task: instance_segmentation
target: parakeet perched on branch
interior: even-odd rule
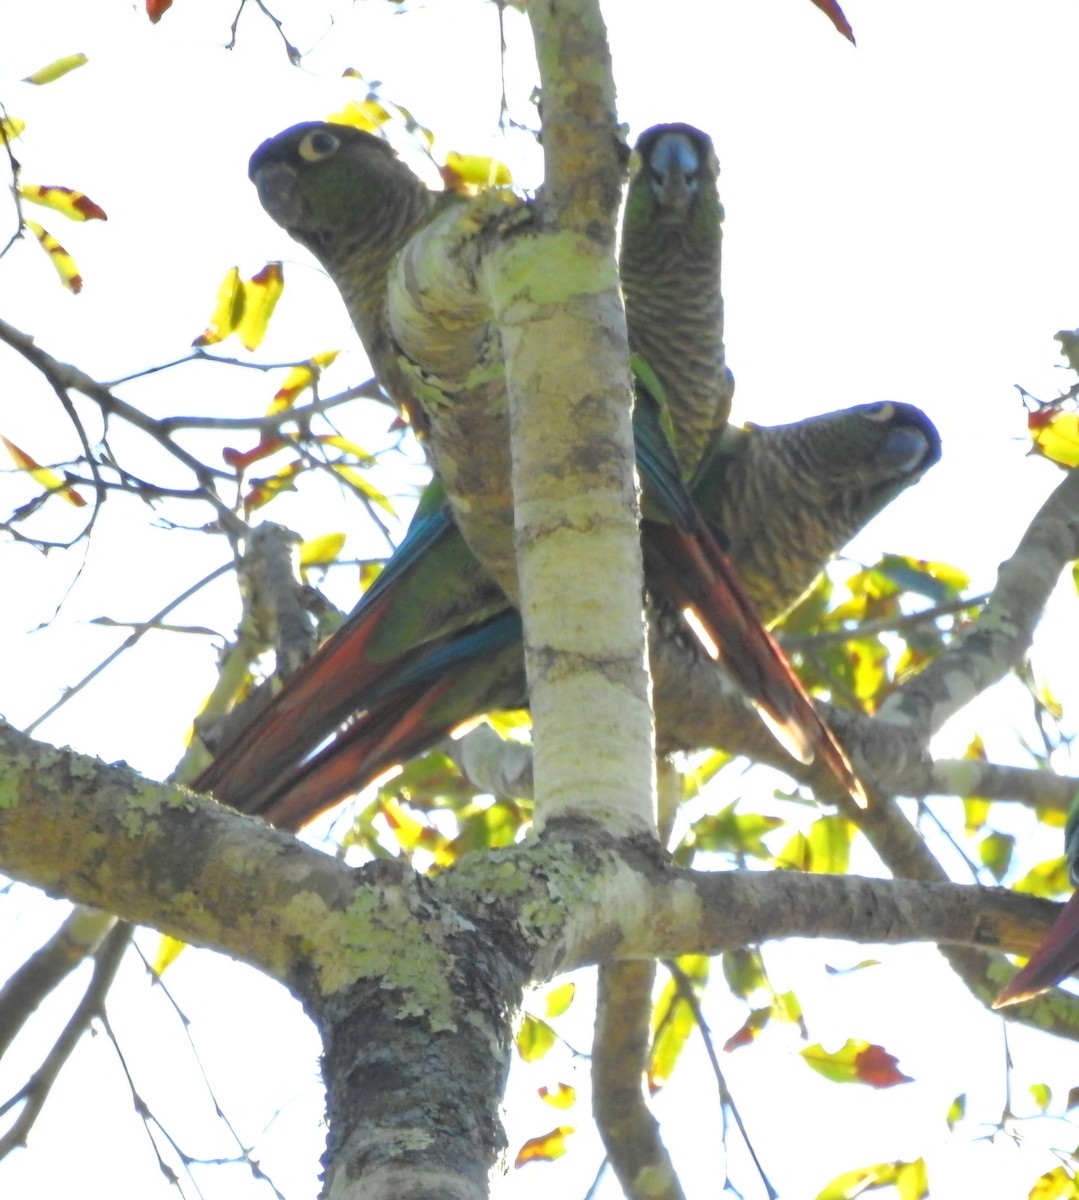
[[[347,624],[290,681],[250,731],[220,755],[199,783],[224,801],[293,828],[363,786],[393,764],[424,751],[464,721],[491,709],[519,707],[527,701],[519,617],[491,583],[486,593],[477,582],[485,578],[452,523],[435,487],[418,511],[409,534]],[[749,594],[767,620],[779,615],[810,587],[830,558],[871,518],[940,458],[940,441],[932,422],[912,406],[888,403],[861,406],[783,426],[728,430],[719,452],[708,460],[694,487],[703,511],[724,521],[735,567],[743,574]],[[675,730],[687,720],[679,702],[693,703],[679,676],[702,656],[676,610],[652,608],[650,629],[660,747],[681,746]],[[319,756],[306,758],[347,716],[356,718]],[[451,632],[470,591],[475,601],[474,619]],[[424,620],[426,599],[434,587],[430,623]],[[764,507],[748,503],[761,494],[770,498]]]
[[[859,791],[848,764],[761,622],[684,486],[666,429],[679,438],[678,412],[686,410],[681,440],[696,453],[709,435],[715,444],[701,494],[714,506],[727,486],[714,481],[739,454],[714,436],[726,423],[731,383],[723,361],[719,283],[719,207],[714,153],[706,136],[688,126],[660,126],[641,136],[623,243],[623,267],[630,275],[628,324],[646,347],[650,322],[636,311],[651,269],[662,278],[673,254],[698,282],[713,318],[686,333],[689,358],[698,339],[697,379],[688,389],[678,375],[679,354],[666,355],[662,339],[656,342],[660,373],[648,362],[639,377],[635,424],[638,464],[645,487],[644,540],[656,612],[675,606],[693,611],[708,640],[717,643],[733,676],[803,758],[819,753],[853,794]],[[404,752],[407,745],[495,703],[521,703],[515,617],[495,620],[501,602],[496,588],[479,571],[445,512],[434,500],[424,508],[392,563],[355,615],[262,717],[258,729],[211,767],[201,782],[232,802],[267,810],[267,789],[280,791],[282,772],[293,768],[344,719],[353,717],[349,744],[361,744],[361,729],[379,729],[379,738]],[[350,128],[314,124],[296,127],[262,145],[252,158],[251,173],[266,209],[321,259],[342,292],[370,356],[389,390],[407,386],[385,313],[373,299],[384,294],[395,251],[449,203],[429,191],[378,139]],[[791,580],[771,588],[789,603],[799,595],[837,544],[823,506],[816,538],[798,537],[798,551],[787,551]],[[409,714],[407,739],[397,721],[387,733],[386,708],[422,686],[426,699]],[[940,453],[933,427],[923,420],[910,453],[922,469]],[[469,654],[494,665],[494,636],[501,638],[497,670],[477,674]],[[867,405],[850,429],[873,429],[879,409]],[[823,542],[826,548],[806,576],[794,568]],[[678,316],[680,295],[667,278],[665,310]],[[902,420],[898,421],[888,453],[902,458]],[[433,719],[429,689],[436,676],[440,715]],[[665,235],[648,239],[649,213]],[[758,443],[742,434],[745,449]]]
[[[674,448],[684,477],[691,477],[729,418],[734,381],[726,365],[723,340],[723,306],[720,273],[723,210],[717,190],[719,166],[710,137],[685,123],[648,128],[638,139],[631,158],[630,177],[622,225],[619,265],[631,351],[647,363],[661,383],[673,431]]]

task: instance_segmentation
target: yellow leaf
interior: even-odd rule
[[[1041,1112],[1045,1113],[1050,1106],[1052,1099],[1052,1095],[1051,1088],[1046,1083],[1037,1083],[1030,1086],[1029,1091],[1036,1105]]]
[[[410,856],[420,849],[439,858],[449,845],[449,841],[445,836],[428,824],[415,818],[406,807],[387,797],[381,802],[381,811],[403,851]]]
[[[530,1139],[523,1144],[515,1159],[514,1166],[518,1169],[530,1161],[551,1161],[564,1155],[566,1150],[565,1139],[575,1131],[573,1127],[558,1127],[546,1134]]]
[[[376,98],[369,96],[361,102],[349,100],[344,109],[327,117],[328,122],[352,126],[367,132],[374,132],[391,119],[391,115]]]
[[[806,872],[811,870],[812,855],[808,839],[800,830],[794,834],[776,856],[775,861],[777,869],[801,871]]]
[[[281,262],[275,261],[268,264],[243,285],[244,299],[237,326],[237,333],[246,350],[253,351],[263,341],[271,315],[284,289],[283,267]]]
[[[324,565],[334,562],[346,542],[346,534],[338,532],[327,534],[302,542],[299,548],[299,564],[301,568]]]
[[[77,295],[81,290],[84,283],[73,259],[63,246],[39,224],[28,220],[25,224],[34,234],[39,243],[49,256],[65,287]]]
[[[243,499],[244,514],[249,514],[266,504],[282,491],[293,489],[295,476],[303,469],[303,462],[295,461],[282,468],[273,476],[252,481],[252,487]]]
[[[882,1163],[845,1172],[831,1180],[817,1196],[815,1200],[854,1200],[872,1189],[876,1189],[896,1182],[897,1170],[895,1163]]]
[[[162,935],[157,954],[150,968],[156,976],[161,976],[164,972],[179,956],[186,947],[186,943],[180,940],[167,935]]]
[[[59,58],[25,77],[23,81],[36,85],[43,85],[54,81],[87,63],[88,59],[84,53],[77,53]]]
[[[554,1090],[550,1089],[545,1086],[539,1088],[538,1093],[541,1099],[550,1106],[561,1109],[569,1109],[576,1101],[576,1089],[570,1085],[560,1082]]]
[[[1062,1164],[1038,1178],[1030,1193],[1027,1200],[1079,1200],[1079,1183],[1066,1169]]]
[[[494,187],[511,185],[513,179],[509,168],[498,160],[488,156],[464,155],[454,151],[450,151],[440,172],[444,183],[448,189],[469,194]]]
[[[1051,898],[1070,890],[1071,886],[1066,857],[1061,856],[1038,863],[1013,885],[1013,890],[1019,893]]]
[[[227,337],[238,325],[242,317],[245,298],[245,290],[240,278],[239,269],[234,266],[229,270],[219,286],[217,294],[217,302],[208,327],[201,335],[194,340],[193,345],[200,346],[215,344]]]
[[[924,1159],[920,1158],[910,1162],[897,1164],[896,1186],[899,1193],[900,1200],[922,1200],[929,1196],[928,1175]]]
[[[920,1158],[911,1162],[880,1163],[846,1172],[834,1178],[817,1196],[815,1200],[854,1200],[870,1191],[895,1186],[901,1200],[922,1200],[929,1195],[927,1172],[924,1160]]]
[[[396,103],[394,106],[404,121],[407,130],[414,135],[419,135],[426,144],[428,150],[432,147],[435,139],[432,131],[420,123],[408,109]]]
[[[368,482],[356,471],[341,463],[334,463],[333,472],[345,480],[366,498],[392,516],[396,515],[395,509],[384,494]]]
[[[355,458],[363,467],[373,467],[377,461],[373,456],[353,442],[340,435],[319,436],[320,443],[339,449]]]
[[[8,142],[20,136],[25,128],[25,122],[17,118],[11,117],[0,117],[0,142]]]
[[[317,353],[304,363],[294,367],[276,393],[273,401],[268,410],[269,416],[291,407],[302,392],[319,380],[322,370],[332,364],[339,354],[338,350]]]
[[[531,710],[517,709],[515,710],[501,710],[487,714],[486,719],[488,725],[505,740],[525,740],[513,737],[517,732],[531,730]]]
[[[22,197],[32,202],[52,209],[75,221],[84,221],[92,219],[107,220],[106,213],[86,195],[71,188],[55,185],[21,184],[18,190]]]
[[[817,819],[810,828],[811,871],[833,874],[845,874],[848,870],[851,845],[855,831],[854,825],[838,813]]]
[[[11,457],[19,469],[27,472],[46,492],[59,494],[75,507],[85,506],[86,500],[73,488],[67,485],[62,478],[49,468],[43,467],[27,454],[5,437],[0,436]]]
[[[571,981],[552,989],[547,993],[546,1002],[546,1017],[553,1018],[563,1015],[571,1005],[575,996],[575,984]]]
[[[1067,468],[1079,467],[1079,413],[1056,409],[1044,409],[1029,413],[1028,425],[1034,445],[1038,452],[1057,464]]]

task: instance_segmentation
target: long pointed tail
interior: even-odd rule
[[[650,580],[657,577],[678,605],[692,614],[713,644],[709,649],[715,652],[783,745],[793,755],[808,763],[819,756],[857,805],[866,807],[866,795],[847,755],[817,711],[779,645],[764,626],[732,565],[702,520],[691,534],[674,525],[645,521],[643,531],[646,561],[651,563]]]

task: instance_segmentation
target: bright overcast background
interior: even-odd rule
[[[773,424],[869,400],[900,399],[924,407],[943,433],[944,462],[854,542],[851,556],[872,562],[883,549],[951,562],[970,572],[973,592],[985,591],[1059,473],[1028,454],[1018,383],[1045,400],[1069,385],[1052,334],[1079,324],[1078,9],[1072,0],[847,0],[857,50],[806,0],[612,0],[606,5],[621,111],[632,138],[656,121],[686,120],[712,133],[722,164],[727,351],[737,382],[735,418]],[[224,50],[234,10],[221,0],[179,0],[155,29],[136,4],[119,0],[0,0],[0,101],[28,126],[16,149],[26,182],[76,186],[108,211],[108,224],[72,225],[45,210],[31,211],[74,253],[86,283],[80,297],[64,293],[36,243],[22,242],[0,263],[0,315],[102,381],[180,358],[208,321],[221,275],[235,263],[247,277],[270,259],[283,258],[288,285],[266,342],[253,357],[229,341],[221,353],[266,362],[296,360],[330,348],[347,350],[326,378],[326,395],[369,374],[332,285],[262,212],[245,174],[248,155],[262,139],[297,121],[327,116],[364,91],[341,73],[352,66],[436,133],[435,150],[496,154],[525,188],[540,182],[541,159],[529,135],[498,131],[501,72],[497,8],[474,0],[443,0],[398,11],[386,1],[269,4],[306,58],[290,67],[276,31],[252,4],[242,15],[235,50]],[[780,1031],[722,1061],[752,1140],[783,1200],[814,1196],[834,1173],[866,1163],[928,1154],[933,1196],[1017,1197],[1057,1161],[1047,1147],[1076,1145],[1076,1130],[1051,1117],[1023,1127],[1027,1142],[981,1141],[1007,1105],[1004,1024],[973,1004],[931,949],[883,950],[884,965],[838,978],[823,969],[865,959],[865,948],[805,943],[765,951],[777,987],[797,987],[813,1039],[835,1048],[849,1035],[883,1043],[915,1083],[883,1092],[828,1084],[810,1074]],[[89,619],[143,620],[224,560],[221,540],[151,528],[153,515],[134,502],[110,504],[84,561],[83,549],[43,557],[23,545],[0,546],[0,711],[17,726],[31,722],[126,636]],[[222,1106],[289,1200],[314,1197],[322,1134],[316,1036],[284,991],[218,957],[189,951],[166,973]],[[24,1150],[0,1163],[0,1196],[176,1195],[158,1172],[113,1052],[101,1036],[85,1039]],[[185,730],[213,683],[216,644],[207,637],[151,635],[37,730],[38,736],[164,777],[181,755]],[[230,1155],[179,1020],[133,961],[110,999],[109,1017],[150,1108],[192,1155]],[[658,1109],[691,1196],[715,1196],[721,1188],[719,1107],[701,1052],[689,1053]],[[196,365],[128,385],[122,395],[151,413],[254,415],[264,410],[281,376]],[[11,353],[0,351],[0,432],[42,461],[78,453],[52,392]],[[975,730],[986,735],[990,758],[1025,763],[1013,731],[1036,738],[1020,688],[1004,684],[941,734],[940,751],[959,754]],[[1079,1049],[1012,1029],[1014,1110],[1033,1113],[1029,1084],[1051,1083],[1056,1114],[1079,1077]],[[1079,704],[1075,589],[1062,589],[1033,663],[1064,701]],[[59,922],[64,908],[17,888],[0,903],[0,979]],[[584,1195],[602,1155],[584,1133],[563,1162],[510,1174],[513,1196]],[[505,71],[511,118],[533,124],[535,72],[526,20],[508,11]],[[81,979],[47,1006],[0,1066],[1,1103],[67,1014]],[[585,1114],[559,1113],[518,1089],[510,1145]],[[225,584],[174,614],[176,622],[229,629],[238,609]],[[239,1166],[198,1173],[207,1198],[270,1195]],[[270,514],[311,536],[341,527],[335,497],[323,509],[284,504]],[[42,89],[19,81],[44,63],[81,50],[90,65]],[[392,456],[374,477],[406,509],[417,472]],[[586,1084],[586,1063],[563,1053],[529,1082]],[[719,987],[706,1012],[720,1043],[745,1019]],[[386,408],[358,404],[353,436],[374,444],[387,426]],[[35,492],[26,477],[0,474],[0,507],[6,512]],[[765,1195],[731,1135],[737,1178],[749,1200]],[[972,1095],[969,1117],[949,1136],[944,1112],[959,1092]],[[351,556],[385,553],[385,543],[356,531]],[[341,570],[329,582],[346,607],[355,576]],[[78,515],[50,501],[57,529],[74,530]],[[587,1050],[585,998],[569,1036]],[[5,207],[0,242],[15,228]],[[954,821],[959,801],[938,806]]]

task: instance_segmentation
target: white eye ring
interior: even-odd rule
[[[332,156],[339,149],[341,142],[335,135],[325,130],[316,130],[306,134],[299,146],[300,157],[307,162],[317,162]]]
[[[890,402],[885,401],[872,405],[866,413],[866,415],[869,419],[883,423],[890,421],[893,417],[894,411],[894,405]]]

